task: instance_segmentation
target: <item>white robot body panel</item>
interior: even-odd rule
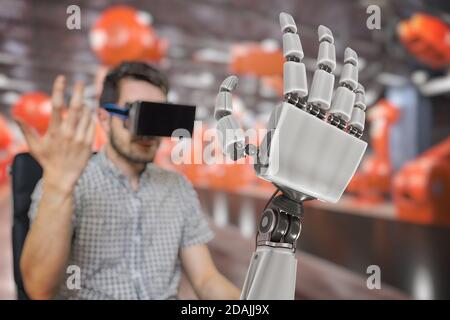
[[[260,169],[257,175],[261,178],[271,182],[282,188],[286,187],[321,200],[334,203],[338,201],[356,170],[367,147],[367,143],[320,119],[284,101],[275,111],[277,120],[275,129],[269,145],[268,166]]]
[[[294,300],[297,268],[297,263],[294,252],[289,249],[272,248],[264,247],[258,247],[256,251],[252,256],[251,264],[248,270],[246,279],[241,294],[241,300]]]

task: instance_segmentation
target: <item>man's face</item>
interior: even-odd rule
[[[158,147],[160,143],[160,137],[144,138],[139,138],[132,135],[126,127],[125,129],[123,120],[117,117],[111,117],[109,136],[109,142],[114,149],[124,158],[133,163],[145,163],[152,162],[156,153]],[[120,93],[118,104],[120,106],[125,106],[126,103],[130,103],[139,100],[145,101],[162,102],[166,102],[166,96],[161,89],[145,81],[131,78],[125,78],[120,80],[118,88]]]

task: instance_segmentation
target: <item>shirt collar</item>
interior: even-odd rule
[[[99,160],[101,167],[105,169],[108,173],[113,175],[115,178],[122,179],[126,179],[126,177],[115,165],[108,157],[104,148],[102,150],[98,152],[97,156]],[[149,178],[152,170],[154,170],[155,165],[152,163],[148,163],[145,168],[140,177],[142,181],[142,177]]]

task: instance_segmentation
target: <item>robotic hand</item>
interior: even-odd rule
[[[240,299],[294,299],[297,263],[295,256],[296,245],[301,229],[301,218],[303,214],[303,201],[314,199],[332,202],[338,201],[357,168],[368,144],[359,139],[363,133],[365,118],[364,88],[358,83],[358,58],[356,52],[346,47],[344,62],[338,86],[333,95],[334,83],[333,72],[336,66],[334,40],[331,31],[325,26],[319,26],[318,35],[320,44],[317,62],[317,69],[314,74],[309,95],[308,91],[305,66],[302,62],[303,52],[296,25],[292,17],[286,13],[280,13],[281,30],[283,34],[284,72],[284,101],[272,111],[267,128],[267,133],[259,147],[245,143],[246,138],[232,112],[231,93],[236,87],[238,80],[236,76],[227,77],[221,85],[215,106],[218,134],[224,153],[235,161],[246,156],[255,156],[255,169],[257,176],[275,184],[277,190],[267,204],[260,221],[258,229],[256,252],[253,254]]]

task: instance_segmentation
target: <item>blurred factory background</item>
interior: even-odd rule
[[[15,299],[11,237],[11,196],[8,169],[14,155],[27,149],[13,119],[19,116],[44,134],[50,110],[48,96],[55,76],[63,72],[70,82],[82,78],[88,85],[86,96],[88,104],[96,105],[102,79],[109,67],[128,59],[148,60],[167,72],[171,81],[170,101],[198,105],[197,118],[203,121],[203,130],[213,124],[213,105],[221,81],[232,72],[240,77],[235,104],[244,127],[263,127],[273,106],[279,102],[282,85],[282,57],[278,14],[282,11],[291,13],[299,26],[309,81],[314,71],[318,46],[317,27],[323,23],[334,32],[339,73],[345,47],[351,46],[360,56],[360,81],[366,88],[367,122],[363,139],[369,142],[369,151],[341,201],[334,205],[316,202],[308,204],[299,241],[299,270],[296,297],[305,299],[336,298],[364,298],[423,299],[450,298],[450,156],[450,2],[442,0],[389,1],[385,0],[190,0],[113,1],[103,0],[0,0],[0,299]],[[215,260],[222,272],[241,287],[254,245],[255,228],[261,212],[273,189],[270,184],[257,180],[250,166],[234,165],[175,165],[170,162],[171,141],[165,141],[158,154],[158,164],[184,173],[196,186],[204,209],[216,231],[216,237],[210,245]],[[369,290],[366,285],[370,265],[380,266],[382,284],[381,290]],[[367,23],[373,5],[380,7],[381,29],[369,29]],[[70,30],[66,24],[75,4],[80,8],[81,28]],[[105,138],[99,130],[94,148],[100,147]],[[192,297],[193,292],[183,285],[181,297]]]

